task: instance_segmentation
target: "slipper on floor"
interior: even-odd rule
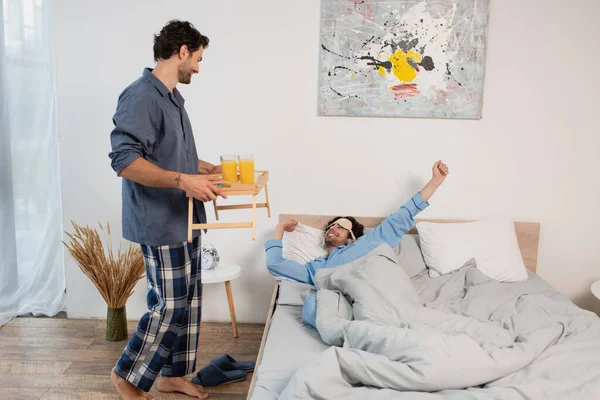
[[[249,361],[241,361],[239,362],[227,354],[224,354],[211,360],[211,364],[215,365],[220,369],[224,371],[241,370],[248,372],[254,371],[255,366],[255,362]]]
[[[192,380],[193,383],[206,387],[212,387],[234,382],[240,381],[245,379],[247,375],[245,371],[241,370],[234,370],[224,371],[220,369],[215,365],[209,364],[200,370]]]

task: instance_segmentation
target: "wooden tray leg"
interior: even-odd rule
[[[215,213],[215,217],[218,222],[219,219],[218,208],[216,199],[214,200],[213,201],[214,209]]]
[[[191,243],[192,241],[192,235],[193,229],[192,231],[193,219],[194,208],[193,201],[193,197],[189,197],[188,206],[188,242]]]
[[[268,184],[265,184],[264,191],[265,189],[265,195],[267,210],[269,219],[271,216],[271,212],[269,199],[268,188]]]
[[[256,240],[256,212],[257,208],[256,195],[253,195],[252,212],[252,239],[255,240]]]

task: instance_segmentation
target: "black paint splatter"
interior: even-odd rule
[[[349,71],[354,72],[354,71],[347,67],[343,66],[335,66],[334,69],[334,71],[338,69],[345,69]]]
[[[452,73],[449,68],[449,63],[446,63],[446,70],[447,68],[446,74],[448,75],[448,79],[450,79],[452,78],[458,85],[462,87],[463,86],[453,75],[452,77]]]
[[[346,59],[353,59],[350,57],[344,56],[334,52],[328,49],[323,45],[322,46],[322,47],[325,51],[330,52],[330,53]]]
[[[407,40],[413,35],[408,35],[406,40],[395,41],[393,40],[386,40],[381,48],[383,49],[389,46],[391,49],[391,53],[395,53],[398,49],[402,49],[405,53],[406,52],[416,47],[420,39],[416,38],[411,40]]]
[[[358,59],[365,60],[369,60],[373,61],[366,64],[368,65],[372,65],[378,67],[380,66],[384,68],[389,71],[392,67],[392,63],[389,61],[385,61],[383,62],[378,60],[373,57],[372,57],[363,56]]]
[[[365,46],[375,38],[374,34],[372,37],[365,42],[363,44],[361,48],[360,49],[364,48]]]
[[[434,69],[435,67],[433,60],[430,56],[425,56],[419,65],[421,65],[426,71],[430,71]]]
[[[335,72],[339,69],[347,70],[355,74],[360,74],[360,73],[349,68],[344,66],[335,66],[333,70],[334,73],[333,73],[334,76],[338,76],[337,75]],[[331,72],[329,72],[329,76],[333,75],[332,74]]]
[[[329,85],[330,89],[339,96],[341,97],[345,97],[345,96],[335,90],[330,86],[332,85]]]
[[[417,38],[414,39],[409,41],[401,41],[397,43],[397,46],[405,52],[409,51],[411,49],[416,48],[416,46],[418,43],[419,39]]]

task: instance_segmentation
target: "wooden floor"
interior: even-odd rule
[[[17,318],[0,328],[0,400],[13,399],[118,399],[109,375],[127,342],[110,342],[105,339],[105,321],[96,319],[90,320],[43,318]],[[239,324],[239,338],[233,338],[231,324],[225,323],[202,323],[197,365],[197,370],[220,354],[227,353],[237,360],[256,360],[260,345],[264,324]],[[211,399],[245,399],[253,376],[251,372],[244,381],[207,389]],[[177,399],[191,399],[185,395],[161,394],[154,387],[151,392],[156,399],[172,400]],[[137,323],[129,322],[129,336]]]

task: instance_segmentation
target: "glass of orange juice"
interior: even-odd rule
[[[248,154],[244,155],[239,155],[238,159],[240,174],[240,183],[245,184],[255,184],[255,179],[254,158],[252,154]]]
[[[224,155],[219,158],[221,159],[222,177],[224,181],[237,182],[237,164],[236,159],[237,159],[235,155]]]

